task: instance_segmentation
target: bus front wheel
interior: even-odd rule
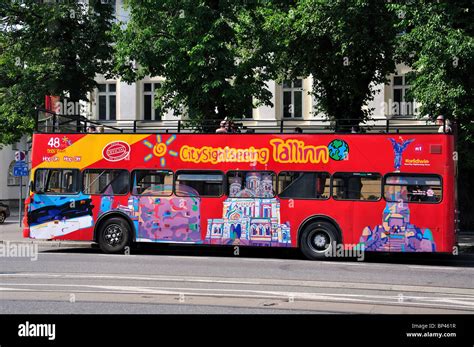
[[[331,257],[331,250],[337,243],[338,238],[337,230],[331,223],[323,221],[317,221],[306,226],[300,236],[300,249],[305,257],[312,260],[316,260],[325,259]]]
[[[103,223],[99,231],[98,240],[99,245],[102,251],[106,253],[118,253],[122,252],[129,243],[131,233],[130,232],[130,228],[127,222],[121,218],[115,217],[107,220]]]

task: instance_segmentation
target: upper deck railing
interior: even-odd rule
[[[430,119],[396,118],[372,118],[354,126],[350,119],[336,121],[322,118],[312,119],[290,119],[268,120],[241,119],[233,120],[234,127],[230,133],[257,133],[262,134],[267,133],[296,133],[301,132],[307,134],[342,132],[346,133],[363,133],[367,134],[394,133],[436,133],[440,132],[451,133],[451,129],[444,119],[442,126]],[[192,120],[161,120],[157,121],[141,120],[116,120],[110,121],[92,120],[82,116],[63,115],[42,109],[38,109],[36,114],[35,131],[39,133],[83,133],[88,132],[103,133],[214,133],[220,128],[221,120],[207,120],[197,123]]]

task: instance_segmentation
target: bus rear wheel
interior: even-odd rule
[[[312,260],[318,260],[330,258],[330,254],[333,247],[337,244],[338,236],[337,230],[331,223],[323,221],[318,221],[311,223],[305,227],[300,237],[300,249],[305,257]]]
[[[98,238],[98,242],[100,247],[103,252],[108,253],[119,253],[124,251],[125,247],[129,245],[130,237],[131,234],[129,225],[124,219],[116,217],[108,219],[104,222],[100,228]]]
[[[6,218],[6,214],[4,212],[0,212],[0,224],[3,224],[4,223]]]

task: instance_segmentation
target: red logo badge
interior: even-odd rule
[[[125,159],[129,160],[129,156],[131,151],[130,145],[128,143],[121,141],[116,141],[108,144],[103,148],[103,152],[102,153],[105,160],[112,162],[116,162]]]

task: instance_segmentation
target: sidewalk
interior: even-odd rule
[[[58,248],[62,247],[71,248],[71,247],[78,248],[90,248],[95,242],[75,241],[56,241],[38,240],[23,238],[22,230],[19,226],[18,215],[16,216],[11,216],[3,223],[5,224],[0,224],[0,244],[9,243],[21,243],[30,244],[34,243],[40,246],[44,246],[54,248],[58,247]]]

